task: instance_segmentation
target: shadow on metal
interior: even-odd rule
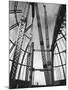
[[[65,86],[66,84],[66,80],[62,80],[54,81],[54,85],[32,85],[31,87],[30,82],[31,81],[27,81],[17,80],[11,80],[9,84],[9,88],[11,89],[22,88],[27,88],[40,87],[44,87],[57,86]]]

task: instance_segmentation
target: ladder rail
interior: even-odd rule
[[[18,31],[20,31],[18,33],[17,41],[16,41],[16,48],[15,48],[14,57],[13,57],[13,63],[12,64],[11,72],[10,72],[10,79],[15,79],[15,76],[16,76],[17,66],[18,66],[19,58],[21,53],[21,47],[22,47],[23,39],[24,39],[23,35],[25,31],[25,28],[26,28],[26,20],[28,15],[28,12],[26,13],[26,16],[23,22],[23,19],[21,19],[20,24],[19,24],[19,30]],[[14,62],[16,62],[16,64]],[[24,18],[22,17],[22,18]],[[29,5],[28,5],[29,6]]]

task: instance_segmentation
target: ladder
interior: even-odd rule
[[[29,48],[30,52],[29,54],[28,52],[27,59],[27,66],[29,67],[26,67],[26,73],[25,80],[28,81],[29,79],[30,83],[30,86],[32,86],[33,82],[33,62],[34,50],[34,42],[32,42]]]
[[[23,16],[21,19],[19,24],[18,35],[16,43],[16,47],[14,52],[13,61],[10,74],[10,80],[13,79],[15,79],[17,68],[19,60],[19,59],[21,52],[22,45],[24,37],[24,34],[26,26],[27,23],[26,23],[28,16],[29,9],[29,5],[28,4],[28,9],[26,15],[26,17]]]
[[[26,67],[26,73],[25,80],[28,81],[29,79],[30,83],[30,87],[31,86],[33,82],[32,77],[33,79],[33,57],[34,47],[34,43],[32,42],[32,38],[31,36],[31,40],[28,50],[30,53],[28,53],[27,58],[27,66],[29,67]],[[31,35],[33,35],[33,31],[32,33],[33,29],[33,27],[34,15],[35,17],[34,12],[34,3],[30,3],[30,4],[32,8],[32,24],[31,31]]]

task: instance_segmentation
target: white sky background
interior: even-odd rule
[[[50,47],[51,45],[53,34],[54,27],[57,14],[59,6],[58,4],[45,4],[46,6],[47,13],[48,27],[49,35],[50,43]],[[37,18],[36,20],[36,14],[35,16],[33,26],[33,36],[34,46],[35,44],[34,48],[36,49],[40,49],[39,38],[38,33],[37,20],[36,22]],[[44,19],[44,10],[42,4],[37,5],[39,6],[39,12],[41,20],[42,30],[44,42],[44,43],[46,47],[45,38],[45,34]],[[40,52],[35,52],[34,55],[34,67],[37,68],[41,68],[42,69],[43,68],[41,54]],[[44,85],[45,85],[44,77],[44,73],[41,72],[41,73],[38,71],[35,72],[35,77],[34,78],[35,82],[39,82],[39,84]],[[18,28],[13,29],[15,30],[10,31],[10,37],[12,41],[15,41],[16,40]],[[10,24],[9,26],[13,25],[15,23],[14,16],[15,15],[10,15],[10,22],[9,20]],[[22,8],[22,11],[25,4],[23,3],[19,3],[19,7],[20,5],[19,9]],[[31,11],[30,9],[29,20],[28,21],[31,25],[31,19],[30,21],[31,15]],[[20,19],[22,15],[20,14],[18,14],[18,19]],[[11,8],[13,8],[12,6]]]

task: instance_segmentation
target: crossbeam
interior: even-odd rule
[[[18,13],[22,13],[22,10],[15,10],[17,11],[13,10],[9,10],[10,15],[11,14]]]

